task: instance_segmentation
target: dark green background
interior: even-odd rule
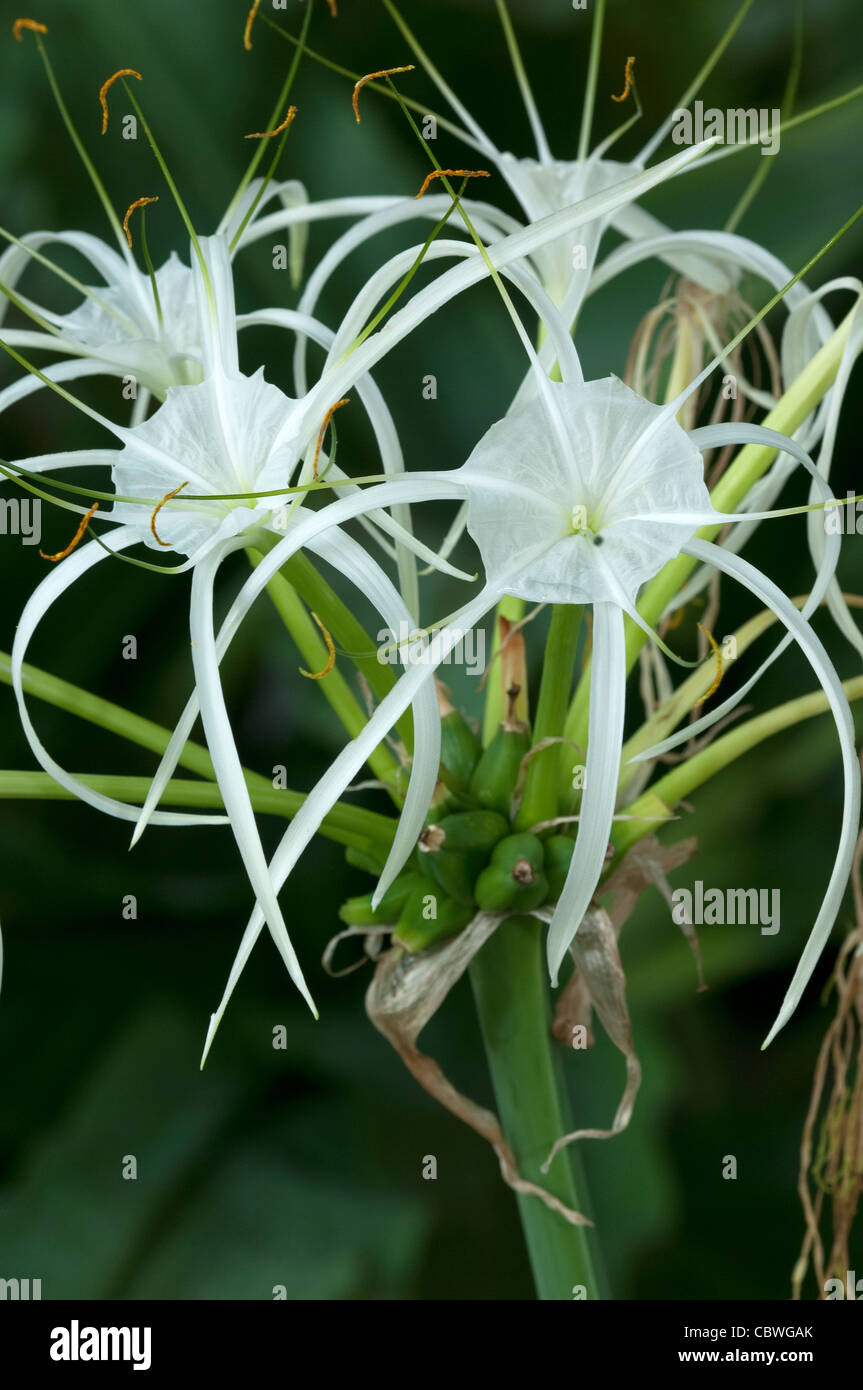
[[[343,898],[368,886],[334,846],[315,842],[282,897],[322,1017],[313,1024],[265,938],[254,952],[202,1076],[197,1058],[249,908],[249,892],[228,831],[151,829],[131,856],[127,827],[78,804],[0,804],[0,911],[7,954],[0,1021],[0,1276],[43,1278],[43,1297],[270,1298],[277,1283],[293,1298],[505,1299],[532,1295],[516,1212],[491,1151],[420,1092],[363,1015],[364,975],[329,982],[317,964]],[[803,1228],[795,1191],[798,1146],[818,1044],[830,1012],[818,1003],[832,949],[796,1018],[766,1055],[759,1050],[826,886],[838,831],[841,779],[835,733],[826,717],[763,747],[697,795],[670,837],[697,832],[703,849],[690,876],[714,885],[781,887],[783,930],[766,938],[738,926],[701,930],[710,992],[696,996],[692,956],[657,895],[645,895],[621,942],[644,1084],[629,1131],[615,1142],[583,1146],[611,1288],[620,1298],[784,1298]],[[243,133],[263,128],[290,51],[260,24],[251,55],[241,48],[245,3],[116,5],[108,0],[38,1],[63,89],[119,209],[143,193],[162,192],[148,228],[158,259],[186,243],[145,144],[98,136],[97,86],[119,65],[144,72],[140,95],[199,230],[212,230],[249,156]],[[105,564],[70,595],[42,627],[30,660],[169,725],[188,691],[187,584]],[[478,290],[440,315],[379,372],[413,467],[454,466],[508,403],[521,370],[520,351],[492,291]],[[15,2],[0,24],[0,220],[13,231],[77,227],[105,235],[104,220],[51,104],[33,43],[11,41]],[[284,762],[293,787],[309,787],[342,739],[274,617],[262,604],[235,643],[223,674],[245,763],[265,773]],[[349,83],[307,64],[293,94],[300,109],[282,171],[304,180],[311,196],[415,190],[426,169],[396,110],[367,93],[363,126],[352,121]],[[863,106],[856,104],[791,134],[742,228],[796,268],[828,238],[863,197]],[[612,128],[625,57],[635,53],[647,133],[673,105],[734,13],[733,4],[611,2],[599,81],[596,132]],[[404,3],[404,9],[457,90],[503,148],[529,154],[528,134],[492,4]],[[555,153],[574,155],[587,53],[588,21],[564,0],[512,0],[513,11]],[[703,95],[715,106],[778,105],[790,59],[793,7],[782,0],[759,0]],[[801,108],[861,81],[858,0],[819,0],[807,8]],[[579,343],[589,375],[622,370],[629,336],[665,278],[658,270],[622,280],[589,306]],[[337,23],[318,0],[312,43],[360,71],[406,61],[406,47],[377,3],[342,0]],[[761,157],[751,152],[662,190],[648,205],[675,226],[719,227]],[[0,420],[0,453],[9,458],[103,441],[62,402],[44,393]],[[153,759],[35,702],[34,715],[47,745],[73,770],[149,773]],[[470,1096],[491,1099],[469,992],[462,983],[423,1041]],[[609,1124],[622,1084],[623,1064],[604,1036],[586,1059],[565,1058],[579,1124]],[[806,590],[811,573],[800,523],[765,525],[750,552],[791,594]],[[0,544],[1,646],[10,649],[18,612],[45,569],[36,552],[7,537]],[[262,242],[237,260],[239,306],[295,302]],[[333,323],[391,243],[378,243],[349,262],[322,305]],[[757,690],[757,709],[813,687],[803,659],[788,653]],[[835,491],[858,486],[859,397],[852,391],[841,435]],[[8,689],[0,688],[0,766],[33,768]],[[359,411],[344,413],[339,458],[363,474],[377,467]],[[262,334],[246,340],[247,366],[267,358],[270,379],[290,388],[288,341]],[[819,269],[818,278],[860,271],[861,223]],[[860,588],[859,537],[843,547],[843,585]],[[722,632],[753,610],[726,585]],[[117,386],[87,383],[83,394],[106,410],[118,409]],[[312,230],[310,265],[335,233],[330,223]],[[68,520],[47,516],[45,541],[64,545]],[[464,150],[442,135],[436,150],[444,162],[463,163]],[[855,673],[854,655],[829,634],[843,676]],[[429,612],[454,607],[454,590],[435,587]],[[438,402],[420,399],[425,373],[438,375]],[[120,1179],[125,1154],[138,1156],[138,1182]],[[424,76],[412,74],[410,90],[438,105]],[[438,1157],[438,1181],[421,1180],[423,1155]],[[138,661],[121,660],[122,638],[137,635]],[[122,897],[137,895],[138,921],[122,920]],[[272,1050],[274,1025],[287,1026],[288,1051]],[[738,1181],[721,1180],[726,1154],[738,1158]],[[472,683],[462,679],[458,694],[478,714]],[[303,12],[294,2],[280,19],[297,29]],[[532,660],[541,654],[541,620],[531,632]],[[282,825],[262,825],[271,846]]]

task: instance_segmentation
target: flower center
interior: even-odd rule
[[[582,503],[574,504],[571,510],[571,535],[583,536],[593,544],[602,544],[602,537],[598,534],[600,527],[595,516],[589,517],[586,505]]]

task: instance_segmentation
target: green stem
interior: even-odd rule
[[[584,162],[588,156],[601,49],[605,4],[605,0],[597,0],[593,21],[588,68],[579,138],[578,161]]]
[[[550,1043],[550,1030],[539,924],[529,917],[513,917],[504,921],[470,964],[470,975],[503,1131],[516,1157],[520,1176],[543,1187],[572,1209],[584,1211],[585,1201],[579,1193],[567,1149],[559,1152],[546,1175],[540,1169],[556,1139],[567,1130]],[[572,1225],[534,1196],[518,1195],[518,1204],[539,1300],[571,1300],[580,1286],[589,1300],[600,1297],[585,1228]]]
[[[562,735],[571,689],[582,610],[579,605],[554,605],[545,650],[541,683],[532,741],[534,747],[545,739],[558,738]],[[533,756],[529,764],[522,803],[515,823],[518,829],[525,830],[542,821],[554,818],[558,811],[558,784],[559,746],[554,744]]]
[[[388,818],[337,803],[321,824],[319,833],[345,846],[373,854],[391,843],[395,823]],[[48,774],[12,770],[0,772],[0,799],[77,800],[75,794],[57,782]],[[276,789],[264,779],[255,778],[253,774],[245,774],[252,804],[256,810],[290,819],[298,812],[306,799],[306,795],[285,789]],[[215,783],[173,779],[166,785],[160,803],[191,808],[223,808],[220,789]],[[81,773],[74,775],[91,789],[132,805],[143,803],[151,784],[151,778]]]
[[[168,729],[26,663],[21,670],[25,694],[40,699],[159,755],[166,751],[171,735]],[[177,783],[192,797],[215,798],[186,804],[222,804],[210,755],[206,748],[189,739],[178,757],[178,765],[206,779],[211,785],[188,782]],[[348,825],[353,832],[388,847],[392,840],[396,822],[363,808],[337,805],[332,814],[336,818],[330,823]],[[274,788],[271,779],[244,769],[245,780],[256,808],[293,815],[305,798],[297,792]],[[2,773],[0,777],[20,779],[3,785],[31,788],[20,795],[73,799],[48,774]],[[11,686],[11,657],[0,651],[0,682]],[[151,779],[115,779],[115,783],[136,783],[143,787],[143,795],[130,793],[131,800],[143,801]],[[106,794],[120,796],[119,792],[109,790]]]

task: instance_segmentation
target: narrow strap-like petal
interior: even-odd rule
[[[593,605],[594,620],[589,715],[589,734],[578,835],[564,888],[554,913],[548,933],[547,951],[552,983],[556,988],[559,969],[594,894],[605,862],[615,807],[624,727],[626,666],[623,614],[615,604],[599,603]]]
[[[213,584],[219,565],[228,553],[244,544],[243,538],[237,538],[213,550],[200,561],[193,574],[190,620],[193,661],[202,720],[220,791],[249,880],[275,943],[294,982],[315,1016],[317,1012],[292,945],[270,878],[239,756],[234,739],[219,676],[217,651],[213,627]]]

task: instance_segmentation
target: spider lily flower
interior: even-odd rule
[[[62,357],[48,366],[45,375],[58,383],[100,373],[133,378],[137,389],[133,421],[145,418],[151,394],[163,401],[169,386],[199,382],[202,374],[202,346],[198,335],[193,272],[173,253],[158,270],[150,266],[143,230],[145,272],[136,264],[128,222],[134,208],[157,199],[145,198],[131,205],[122,225],[64,104],[42,37],[44,25],[32,24],[36,42],[66,128],[111,225],[119,250],[89,233],[37,231],[18,238],[0,228],[0,234],[10,244],[0,258],[0,325],[11,301],[35,322],[35,328],[8,330],[5,342],[27,350],[42,349]],[[256,223],[266,206],[277,198],[283,210],[300,209],[302,214],[289,224],[291,278],[295,286],[300,281],[309,222],[324,217],[355,214],[350,199],[344,210],[339,199],[311,207],[304,186],[294,179],[277,183],[253,175],[263,150],[261,146],[220,222],[215,234],[224,238],[232,254],[257,236]],[[83,300],[71,313],[61,314],[16,292],[22,273],[35,260],[72,286]],[[102,280],[100,285],[87,285],[54,264],[42,249],[56,245],[73,249]],[[44,380],[29,375],[0,394],[0,410],[45,385]],[[187,226],[189,220],[148,129],[148,136]],[[127,68],[103,85],[100,95],[104,113],[103,134],[107,128],[106,92],[116,77],[141,76]],[[380,200],[358,200],[362,212]],[[287,98],[293,72],[283,87],[282,98]]]
[[[384,1],[419,65],[426,71],[463,125],[436,116],[446,130],[460,138],[505,177],[528,219],[534,222],[605,189],[614,189],[635,172],[643,171],[672,128],[675,114],[669,115],[635,158],[627,162],[606,158],[609,149],[637,117],[633,117],[590,153],[589,147],[604,4],[599,0],[594,20],[594,32],[578,155],[573,161],[554,159],[526,76],[504,0],[497,1],[514,68],[537,147],[537,159],[520,159],[499,149],[456,96],[390,0]],[[719,296],[731,292],[739,277],[739,245],[728,233],[711,232],[709,248],[700,244],[701,233],[692,233],[686,246],[672,239],[663,243],[667,229],[639,205],[640,192],[634,189],[632,195],[581,225],[577,246],[566,233],[536,248],[529,259],[544,288],[570,325],[574,321],[584,297],[598,288],[596,259],[602,235],[610,226],[628,238],[627,246],[651,242],[651,251],[707,291]],[[406,220],[435,213],[442,204],[424,198],[384,201],[335,242],[312,275],[299,307],[312,314],[323,286],[336,267],[362,242]],[[461,202],[488,243],[515,230],[512,219],[488,203],[462,197]],[[687,107],[707,78],[750,8],[752,0],[746,0],[678,105]],[[294,211],[263,218],[259,225],[262,235],[296,223]],[[300,382],[305,372],[306,341],[298,338],[295,350],[295,371]],[[399,98],[404,108],[424,109],[416,101]],[[547,346],[541,360],[550,369],[553,359]],[[626,90],[628,95],[631,72],[628,64]],[[720,150],[706,161],[726,153]]]
[[[498,7],[520,91],[536,145],[536,158],[523,158],[500,150],[463,104],[418,41],[391,0],[383,0],[418,64],[423,68],[464,127],[456,132],[483,160],[496,166],[531,222],[571,204],[613,187],[633,173],[642,171],[673,125],[673,116],[669,116],[635,158],[626,162],[606,157],[617,140],[637,119],[639,111],[593,149],[589,150],[595,91],[596,68],[601,40],[604,3],[600,0],[595,14],[590,66],[576,159],[556,159],[552,152],[524,69],[505,4],[498,0]],[[532,259],[545,288],[568,323],[573,323],[590,282],[601,240],[610,226],[627,238],[638,238],[663,233],[663,225],[631,199],[621,203],[610,216],[599,217],[582,227],[577,248],[564,236],[538,250]],[[712,259],[704,259],[697,250],[679,254],[674,247],[662,257],[677,270],[718,293],[727,290],[730,284],[728,273]],[[735,32],[752,0],[746,2],[679,104],[685,107],[693,98]],[[629,93],[631,69],[628,64],[626,89]]]
[[[781,446],[805,466],[824,502],[831,494],[808,455],[794,441],[754,425],[730,422],[687,433],[675,416],[715,362],[671,402],[660,407],[644,400],[615,378],[584,383],[576,357],[563,361],[563,381],[550,382],[534,362],[535,397],[489,430],[462,467],[450,473],[417,474],[371,488],[365,495],[333,502],[305,523],[309,536],[383,503],[450,498],[467,504],[467,527],[479,550],[486,575],[482,592],[434,633],[427,652],[428,664],[409,669],[374,713],[364,731],[335,760],[284,835],[269,868],[278,892],[327,810],[450,649],[460,628],[479,621],[507,593],[533,603],[591,604],[594,612],[594,644],[585,786],[575,850],[566,884],[550,923],[548,953],[553,982],[603,872],[617,794],[623,736],[626,674],[623,614],[644,625],[635,608],[638,589],[676,555],[689,554],[733,576],[772,609],[805,654],[826,693],[840,736],[845,777],[845,801],[839,847],[828,890],[772,1036],[790,1015],[835,919],[850,869],[861,801],[851,714],[839,679],[808,621],[834,574],[839,546],[832,538],[806,607],[800,614],[776,585],[748,563],[694,537],[697,527],[739,519],[713,509],[704,482],[702,449],[749,440]],[[374,897],[378,902],[411,853],[429,804],[418,800],[403,810],[395,842]],[[219,1010],[213,1016],[204,1056],[264,920],[258,908],[249,922]],[[300,539],[299,535],[280,543],[285,555]],[[747,683],[752,685],[785,643]]]
[[[7,238],[12,243],[0,258],[0,325],[11,302],[35,319],[36,328],[7,329],[3,337],[10,345],[28,350],[37,349],[60,355],[61,361],[46,369],[52,380],[67,381],[96,373],[132,378],[146,396],[137,414],[142,417],[150,394],[162,402],[170,386],[197,383],[202,379],[202,357],[192,268],[172,252],[167,261],[152,272],[140,269],[130,248],[122,240],[119,251],[89,232],[37,232]],[[25,270],[33,261],[49,267],[80,292],[83,301],[72,312],[59,316],[50,307],[15,292]],[[253,205],[264,183],[256,179],[224,217],[216,234],[236,250],[246,242],[238,234],[244,225],[246,235],[255,229]],[[73,248],[102,279],[101,285],[84,284],[58,269],[42,250],[55,245]],[[318,215],[339,215],[314,209],[295,220],[289,257],[295,281],[301,273],[303,240],[308,223]],[[279,196],[284,208],[308,208],[308,198],[302,185],[293,179],[277,185],[269,196]],[[0,411],[45,384],[38,379],[26,378],[0,393]]]
[[[632,89],[638,111],[591,151],[590,147],[605,4],[599,0],[593,10],[593,29],[577,155],[574,159],[558,159],[552,153],[518,47],[505,0],[495,0],[514,71],[536,147],[536,158],[522,158],[501,150],[457,96],[402,17],[393,0],[383,0],[419,67],[426,72],[462,126],[443,120],[443,127],[463,140],[483,162],[499,171],[531,222],[573,202],[589,198],[600,189],[614,189],[635,172],[649,169],[651,160],[671,132],[679,112],[690,106],[750,10],[753,0],[744,1],[707,59],[669,114],[630,161],[608,157],[615,143],[641,115],[629,59],[622,101]],[[642,193],[634,190],[633,195],[580,227],[578,242],[564,235],[534,251],[530,259],[545,288],[570,326],[575,322],[584,299],[625,266],[627,256],[645,245],[645,254],[657,257],[703,289],[719,296],[730,293],[739,279],[741,242],[725,231],[693,232],[677,239],[641,205]],[[626,238],[618,251],[597,265],[600,242],[610,227]],[[738,143],[716,150],[699,163],[708,164],[746,146]],[[818,106],[783,123],[788,126],[808,120],[822,110]],[[548,343],[540,354],[543,365],[550,370],[554,360]],[[863,89],[858,86],[841,99],[855,99]],[[462,205],[472,212],[475,205],[467,198]]]
[[[86,408],[86,412],[114,433],[124,446],[118,451],[81,452],[74,460],[80,464],[109,463],[118,498],[154,498],[153,505],[118,499],[108,519],[117,526],[107,545],[95,541],[66,558],[33,593],[18,624],[12,655],[13,684],[25,733],[38,762],[55,778],[98,809],[125,819],[140,820],[137,809],[90,791],[58,765],[38,739],[24,699],[23,664],[29,641],[44,614],[80,576],[110,555],[142,542],[154,548],[167,544],[189,558],[176,569],[192,571],[191,626],[196,692],[219,785],[250,881],[291,976],[314,1009],[271,885],[219,682],[217,648],[212,621],[213,585],[220,563],[232,551],[252,543],[262,527],[274,529],[273,512],[283,500],[294,471],[319,422],[262,377],[243,378],[238,367],[232,281],[225,239],[202,241],[203,266],[194,271],[204,376],[199,384],[170,387],[164,405],[147,421],[133,428],[120,427]],[[348,536],[323,538],[317,552],[348,575],[377,604],[383,620],[396,629],[410,618],[407,608],[378,566]],[[417,691],[414,714],[421,732],[415,766],[426,781],[426,767],[436,776],[439,754],[439,718],[434,690]],[[376,521],[427,560],[462,578],[469,577],[442,562],[382,513],[375,513]],[[195,488],[198,500],[174,511],[169,502],[158,508],[159,528],[156,532],[154,502],[176,492],[180,482]],[[164,824],[196,824],[208,818],[148,811],[146,816]],[[220,636],[223,652],[246,610],[233,608]],[[270,578],[279,566],[263,563],[260,574]],[[261,491],[276,493],[276,498],[245,497]],[[289,534],[301,528],[295,513]],[[43,465],[56,466],[57,456],[48,456]],[[223,494],[241,494],[235,501],[223,500]],[[367,388],[357,381],[358,395]]]

